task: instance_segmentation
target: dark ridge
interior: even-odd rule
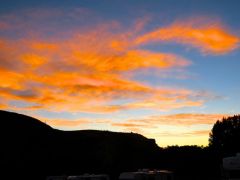
[[[15,130],[22,131],[26,130],[29,131],[40,131],[44,129],[47,130],[52,129],[50,126],[42,122],[37,119],[24,115],[13,112],[3,111],[5,110],[0,110],[0,116],[2,129],[9,130],[8,127]],[[5,128],[2,127],[7,127]]]
[[[214,147],[209,147],[187,146],[172,146],[165,148],[158,147],[154,139],[149,139],[139,134],[106,131],[90,130],[67,131],[57,130],[38,120],[27,116],[11,112],[0,111],[0,119],[1,123],[0,134],[1,151],[0,156],[1,175],[2,179],[46,180],[46,176],[57,175],[78,175],[86,173],[97,174],[109,174],[111,180],[117,180],[120,172],[136,171],[143,168],[156,169],[164,169],[173,170],[177,180],[216,180],[221,179],[220,175],[221,156],[218,155],[218,146]],[[236,131],[236,143],[239,142],[239,131]],[[221,127],[221,122],[215,123]],[[211,137],[216,137],[213,131]],[[228,147],[234,150],[226,141]],[[216,132],[224,133],[221,130]],[[216,124],[213,129],[216,129]],[[231,123],[235,127],[234,123]]]
[[[139,134],[131,133],[122,133],[106,131],[89,130],[69,131],[63,131],[54,129],[38,120],[27,116],[15,113],[3,111],[0,111],[1,127],[1,145],[2,149],[1,158],[1,163],[4,168],[3,172],[16,172],[10,175],[16,178],[33,179],[37,180],[44,179],[49,175],[69,175],[87,173],[106,173],[110,175],[112,179],[116,179],[120,172],[127,171],[134,171],[140,168],[150,167],[154,165],[159,148],[153,139],[149,139]]]

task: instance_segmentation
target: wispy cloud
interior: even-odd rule
[[[172,40],[181,42],[203,48],[212,52],[222,51],[226,52],[234,48],[238,40],[234,36],[229,34],[222,29],[218,29],[213,33],[222,38],[210,40],[212,35],[207,36],[207,32],[213,27],[201,26],[195,28],[195,24],[189,23],[186,26],[180,23],[174,23],[168,27],[161,28],[153,32],[147,33],[139,37],[140,33],[146,25],[148,20],[147,18],[142,21],[138,21],[131,28],[122,28],[119,22],[105,22],[86,28],[72,27],[71,31],[65,36],[54,35],[47,38],[44,35],[48,34],[41,25],[48,16],[51,16],[51,21],[56,20],[56,17],[61,17],[64,13],[57,11],[42,14],[37,11],[24,11],[28,20],[26,28],[33,24],[39,23],[39,29],[34,32],[29,32],[25,29],[29,36],[23,35],[19,37],[0,37],[0,71],[1,75],[0,84],[0,97],[5,99],[9,102],[12,100],[20,100],[31,104],[24,107],[30,110],[45,109],[53,111],[67,111],[71,112],[75,111],[105,113],[135,109],[152,109],[166,111],[186,107],[201,106],[206,100],[205,95],[200,95],[196,98],[196,92],[182,88],[154,87],[140,81],[137,81],[124,75],[124,73],[133,72],[141,73],[141,71],[152,68],[163,71],[167,70],[182,69],[190,65],[192,61],[173,53],[156,52],[146,49],[141,46],[144,43],[149,43],[154,40],[167,41]],[[20,22],[24,20],[14,15],[11,15],[0,18],[1,22]],[[229,38],[229,43],[223,47],[215,47],[215,45],[227,41]],[[14,27],[14,23],[10,23],[12,32],[20,27]],[[76,18],[75,14],[67,15],[63,18]],[[126,100],[122,103],[112,104],[112,101],[117,101],[119,100]],[[79,10],[74,13],[78,13],[89,14],[84,10]],[[199,38],[196,34],[206,35],[206,38]],[[39,19],[42,21],[34,21],[34,19]],[[26,26],[21,26],[21,31]]]
[[[230,32],[219,23],[213,22],[206,18],[193,18],[193,19],[177,21],[167,26],[158,28],[150,32],[144,34],[140,36],[136,39],[136,44],[143,44],[153,42],[175,42],[200,49],[201,51],[205,53],[222,54],[227,53],[239,47],[240,38]]]
[[[159,137],[164,136],[175,136],[179,135],[184,136],[205,135],[209,134],[209,125],[210,125],[214,124],[217,120],[221,119],[229,115],[225,114],[196,114],[188,113],[190,114],[185,113],[187,114],[171,114],[167,115],[151,116],[140,119],[129,119],[125,121],[118,123],[112,123],[111,125],[115,127],[121,127],[125,129],[126,130],[131,131],[140,132],[146,135],[151,135],[153,131],[154,133],[155,134],[159,134]],[[195,130],[194,130],[188,127],[195,127],[200,125],[205,125],[207,129]],[[187,128],[183,131],[175,131],[171,130],[175,127]],[[168,130],[164,129],[161,128],[165,126],[169,126]]]
[[[113,123],[110,125],[118,127],[133,128],[154,128],[154,126],[149,124],[148,125],[144,124],[136,123]]]
[[[49,125],[54,128],[73,128],[73,129],[77,127],[83,127],[90,124],[91,125],[105,124],[105,125],[111,122],[109,120],[101,119],[90,119],[86,118],[74,119],[70,120],[68,119],[54,118],[50,118],[42,117],[38,116],[37,118],[41,121]]]
[[[177,55],[169,53],[155,52],[134,47],[131,42],[132,35],[129,30],[122,32],[114,32],[111,26],[105,24],[100,26],[97,25],[95,29],[73,31],[72,35],[67,38],[61,39],[52,37],[48,40],[37,37],[24,37],[20,39],[15,39],[1,38],[0,58],[3,60],[0,64],[0,68],[2,77],[0,81],[1,85],[0,96],[10,100],[23,100],[37,105],[25,107],[31,109],[47,109],[55,111],[68,111],[101,112],[105,113],[128,109],[147,108],[156,108],[165,110],[179,108],[187,106],[198,106],[203,103],[193,100],[186,94],[184,99],[179,97],[183,96],[183,91],[179,89],[171,89],[155,88],[134,80],[122,75],[123,73],[135,70],[140,71],[147,68],[166,69],[183,68],[190,65],[190,61]],[[112,100],[130,99],[136,102],[111,105]],[[144,26],[142,23],[136,23],[136,32]],[[159,104],[166,104],[164,106]]]
[[[157,143],[162,146],[165,146],[170,144],[183,145],[189,144],[190,145],[196,144],[199,145],[207,145],[208,141],[209,134],[211,130],[211,126],[218,120],[224,117],[228,116],[228,114],[201,114],[187,113],[185,114],[175,114],[152,116],[147,117],[140,119],[129,119],[125,121],[121,121],[120,123],[112,123],[111,125],[114,127],[118,127],[123,129],[123,131],[140,133],[150,138],[155,138]]]
[[[161,139],[161,138],[170,137],[176,137],[174,138],[179,137],[183,138],[194,137],[205,136],[209,136],[210,131],[208,130],[191,130],[187,132],[173,132],[165,131],[158,133],[154,134]]]
[[[190,113],[186,113],[184,114],[172,114],[166,115],[152,116],[142,119],[135,119],[127,120],[130,122],[147,124],[164,125],[183,126],[202,125],[210,125],[214,124],[217,120],[221,119],[224,117],[228,116],[228,114],[198,114]]]
[[[47,124],[51,126],[56,128],[57,126],[57,128],[62,127],[75,127],[81,125],[90,123],[89,121],[84,119],[78,120],[73,120],[57,119],[47,119],[49,120],[44,120]]]

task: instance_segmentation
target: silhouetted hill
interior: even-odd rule
[[[0,131],[1,153],[1,158],[0,162],[3,169],[2,174],[12,172],[10,175],[15,176],[25,177],[28,170],[32,170],[30,168],[36,166],[34,161],[35,159],[37,163],[46,157],[44,152],[46,147],[48,143],[48,137],[53,129],[49,126],[43,123],[36,119],[23,115],[15,113],[3,111],[0,111],[0,116],[1,126]],[[12,179],[11,177],[7,179]]]
[[[70,131],[63,131],[55,129],[36,119],[20,114],[4,111],[0,111],[0,119],[1,123],[0,134],[1,152],[0,157],[1,175],[2,179],[11,180],[11,179],[38,180],[42,180],[49,175],[74,175],[86,173],[105,173],[109,174],[112,180],[117,179],[120,172],[127,171],[135,171],[140,168],[153,168],[174,170],[177,180],[186,179],[190,180],[211,179],[219,179],[220,173],[219,174],[221,160],[212,149],[207,147],[187,146],[174,146],[166,148],[162,148],[158,147],[153,139],[149,139],[139,134],[133,133],[124,133],[105,131],[90,130]]]
[[[1,127],[1,146],[2,150],[1,157],[1,165],[4,167],[3,172],[15,172],[10,174],[11,178],[10,179],[17,177],[21,179],[44,179],[46,175],[74,174],[91,173],[108,173],[115,179],[117,174],[123,171],[129,171],[152,166],[156,163],[156,159],[159,149],[154,140],[148,139],[141,135],[133,133],[120,133],[105,131],[88,130],[76,131],[62,131],[54,129],[38,120],[24,115],[4,111],[0,111]]]

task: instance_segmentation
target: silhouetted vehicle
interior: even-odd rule
[[[223,158],[222,171],[223,179],[228,180],[240,180],[240,153],[237,153],[236,156],[228,157]]]
[[[105,174],[83,174],[85,175],[73,176],[68,176],[67,180],[109,180],[109,176]]]
[[[66,176],[49,176],[45,179],[48,180],[67,180],[68,177]]]
[[[166,170],[154,170],[152,171],[145,169],[134,172],[124,172],[120,174],[119,179],[120,180],[172,180],[174,179],[173,172]]]
[[[67,176],[51,176],[47,177],[47,179],[45,180],[109,180],[109,176],[105,174],[85,174],[83,175]]]

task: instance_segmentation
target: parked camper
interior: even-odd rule
[[[236,156],[229,157],[223,158],[222,171],[222,173],[223,179],[228,180],[240,180],[240,153],[237,153]]]
[[[85,175],[73,176],[69,176],[67,180],[109,180],[109,176],[105,174],[97,174],[99,175],[91,174],[83,174]]]
[[[49,176],[45,179],[48,180],[67,180],[67,176]]]
[[[45,179],[47,180],[109,180],[109,176],[105,174],[85,174],[81,175],[67,176],[50,176]]]
[[[120,180],[172,180],[174,179],[173,174],[173,172],[166,170],[156,170],[152,171],[144,169],[145,170],[140,170],[136,172],[125,172],[120,174],[119,179]]]

